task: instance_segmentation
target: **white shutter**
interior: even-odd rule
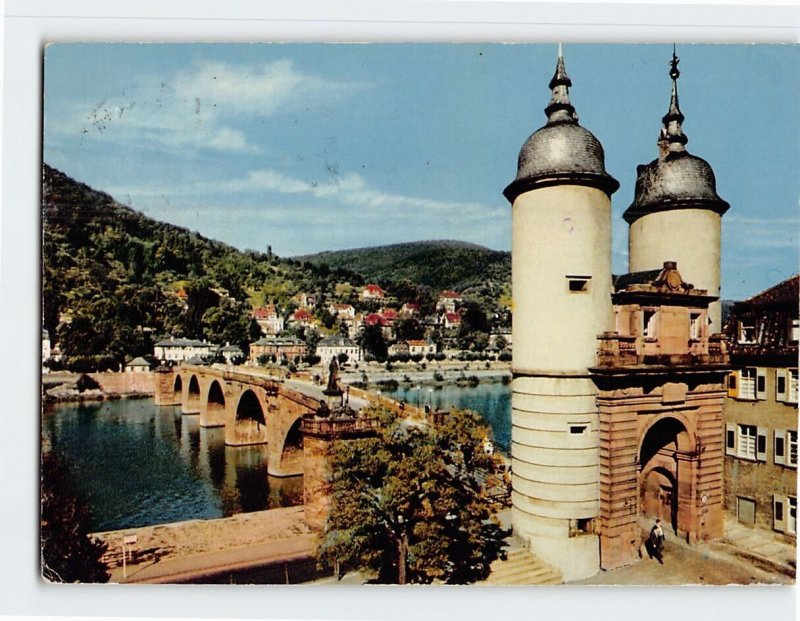
[[[767,428],[761,427],[757,427],[756,450],[756,457],[757,461],[766,462],[766,457],[768,432]]]
[[[727,423],[726,426],[725,451],[726,455],[736,455],[736,439],[737,435],[736,430],[736,425],[731,423]]]
[[[776,464],[785,464],[786,454],[786,445],[785,430],[781,429],[774,430],[773,461]]]
[[[780,532],[785,532],[786,528],[786,510],[788,509],[787,505],[786,498],[778,495],[773,495],[773,529]]]
[[[789,377],[786,369],[776,369],[776,400],[779,401],[784,402],[788,400],[788,385]]]
[[[761,400],[766,400],[766,368],[757,368],[756,387],[756,399]]]

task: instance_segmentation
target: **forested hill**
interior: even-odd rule
[[[424,285],[437,290],[452,289],[460,291],[491,282],[499,286],[510,284],[511,256],[509,252],[494,251],[478,245],[457,241],[442,240],[417,242],[319,253],[294,258],[317,265],[326,265],[331,269],[346,268],[362,274],[366,279],[379,282],[388,280],[399,281],[406,280],[418,285]]]
[[[208,339],[218,343],[230,342],[245,347],[259,333],[250,318],[252,306],[269,301],[288,307],[298,291],[325,291],[347,278],[356,285],[359,277],[342,271],[332,272],[254,252],[244,252],[182,228],[151,219],[44,164],[43,171],[42,216],[43,324],[69,361],[83,360],[88,365],[113,367],[133,356],[152,354],[154,341],[166,335]]]

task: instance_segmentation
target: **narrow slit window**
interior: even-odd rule
[[[569,291],[572,293],[588,292],[589,288],[589,282],[592,276],[580,275],[567,275],[568,285]]]
[[[587,425],[570,425],[570,433],[573,434],[584,434],[587,428]]]

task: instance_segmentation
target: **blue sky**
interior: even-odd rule
[[[45,49],[44,161],[154,218],[187,227],[241,248],[272,249],[281,256],[426,239],[460,239],[503,250],[510,250],[510,208],[501,191],[515,177],[518,148],[543,123],[557,51],[555,44],[56,44]],[[757,45],[681,45],[679,93],[689,151],[709,161],[716,173],[718,193],[732,205],[723,219],[723,298],[744,299],[797,272],[800,183],[800,65],[797,46]],[[572,83],[571,96],[582,123],[599,138],[605,149],[607,170],[621,182],[613,199],[613,270],[626,272],[627,226],[620,216],[632,200],[636,166],[655,159],[657,134],[669,101],[669,45],[565,45],[563,52]]]

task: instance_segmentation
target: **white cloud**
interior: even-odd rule
[[[164,150],[207,149],[228,152],[256,152],[261,148],[249,143],[245,134],[236,124],[251,122],[254,117],[268,117],[283,107],[294,105],[308,106],[311,101],[328,101],[364,88],[364,84],[332,81],[297,69],[291,61],[281,60],[255,66],[212,62],[201,63],[170,77],[142,76],[134,84],[120,92],[108,95],[100,101],[76,101],[58,108],[46,108],[46,135],[53,138],[64,137],[98,140],[122,145],[144,145]]]

